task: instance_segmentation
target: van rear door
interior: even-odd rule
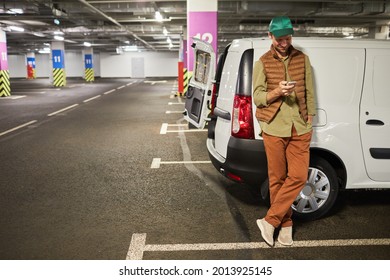
[[[210,111],[209,107],[212,95],[213,80],[215,73],[215,67],[216,63],[215,52],[210,44],[195,38],[193,38],[194,58],[194,68],[193,75],[189,83],[188,90],[186,95],[185,110],[185,119],[197,128],[203,128],[208,120],[208,115]]]

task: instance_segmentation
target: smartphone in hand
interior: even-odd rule
[[[289,86],[294,85],[298,82],[294,81],[290,81],[289,83],[288,81],[286,85]]]

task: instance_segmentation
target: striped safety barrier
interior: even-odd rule
[[[66,81],[65,72],[64,68],[53,68],[53,85],[56,87],[62,87],[66,85]]]
[[[10,82],[9,71],[7,70],[0,70],[0,97],[4,97],[9,96],[11,95],[11,91]]]
[[[87,82],[91,82],[94,81],[94,69],[92,68],[85,68],[85,79]]]

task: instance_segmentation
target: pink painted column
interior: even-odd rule
[[[188,53],[187,66],[189,71],[193,72],[193,65],[194,57],[193,52],[191,46],[193,42],[192,38],[195,37],[211,44],[214,50],[217,58],[217,32],[218,28],[217,23],[217,18],[218,0],[187,0],[187,47]]]
[[[10,79],[8,67],[7,42],[6,44],[6,33],[2,30],[0,28],[0,97],[7,96],[11,96]]]

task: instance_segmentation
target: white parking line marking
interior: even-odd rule
[[[10,95],[12,96],[1,97],[0,100],[5,100],[9,99],[13,100],[23,98],[27,96],[25,95]]]
[[[172,130],[168,130],[168,127],[173,126],[177,127],[188,126],[188,123],[184,124],[173,124],[163,123],[160,130],[160,134],[174,133],[185,132],[183,133],[190,132],[206,132],[209,130],[205,129],[186,129]]]
[[[105,95],[112,93],[112,92],[116,91],[116,89],[112,89],[112,90],[102,93]]]
[[[173,102],[169,102],[168,105],[182,105],[186,103],[180,102],[175,103]]]
[[[151,166],[152,169],[156,169],[161,167],[160,166],[161,158],[153,158]]]
[[[126,86],[129,86],[133,84],[131,81],[130,83],[126,84]]]
[[[166,164],[164,165],[175,164],[209,164],[212,162],[210,161],[161,161],[161,158],[153,158],[151,166],[151,169],[156,169],[160,168],[161,165]]]
[[[31,91],[16,92],[14,91],[11,93],[15,94],[28,94],[35,93],[42,94],[46,92],[44,91],[35,91],[31,90]]]
[[[250,242],[228,243],[200,243],[178,244],[146,244],[146,233],[134,233],[132,238],[126,258],[128,260],[142,260],[143,253],[148,251],[153,252],[182,251],[204,251],[227,250],[241,250],[264,249],[273,249],[264,242]],[[293,245],[289,247],[284,246],[276,242],[274,248],[285,248],[283,249],[296,248],[323,247],[336,247],[359,246],[390,246],[390,238],[384,238],[382,239],[349,239],[327,240],[316,240],[294,241]]]
[[[185,111],[166,111],[166,114],[172,114],[179,113],[181,114]]]
[[[157,81],[144,81],[144,83],[151,83],[149,84],[154,85],[160,83],[165,83],[168,81],[164,80],[160,80],[162,81],[159,80]]]
[[[168,123],[163,123],[160,130],[160,134],[166,134],[167,133]]]
[[[119,90],[125,87],[125,85],[123,86],[121,86],[116,89]]]
[[[100,95],[98,95],[96,96],[85,100],[82,102],[86,103],[93,100],[98,98],[102,96]]]
[[[142,234],[133,234],[132,237],[129,248],[126,258],[126,260],[142,260],[143,256],[144,249],[146,240],[146,234],[144,233]]]
[[[205,129],[191,129],[189,130],[170,130],[165,132],[170,133],[186,132],[204,132],[209,130]]]
[[[73,108],[79,105],[80,104],[74,104],[72,105],[67,107],[59,110],[55,112],[49,114],[46,116],[52,116],[62,112]]]
[[[33,121],[28,122],[24,124],[18,126],[8,130],[0,133],[0,136],[2,136],[16,130],[32,124],[37,122],[37,120],[33,120]]]

